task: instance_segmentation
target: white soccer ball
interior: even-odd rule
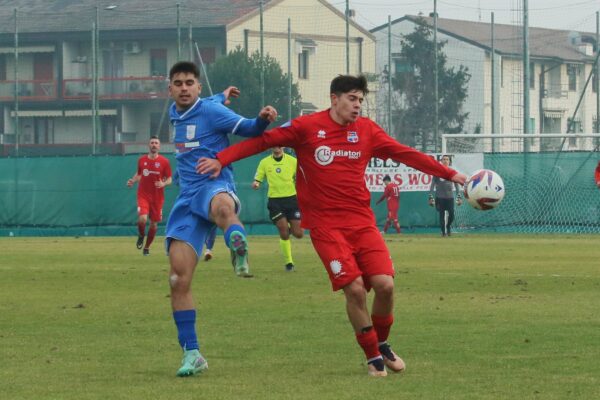
[[[502,200],[505,194],[505,188],[502,178],[494,171],[486,169],[482,169],[474,172],[468,179],[464,187],[464,195],[469,204],[476,209],[481,210],[489,210],[498,206]]]

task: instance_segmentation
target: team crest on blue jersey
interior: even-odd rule
[[[194,125],[187,125],[186,128],[186,137],[188,140],[192,140],[195,136],[196,130],[196,126]]]
[[[348,142],[355,143],[356,143],[360,140],[356,131],[348,131],[347,134],[347,138]]]

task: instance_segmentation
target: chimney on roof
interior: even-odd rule
[[[577,47],[578,51],[582,53],[587,56],[593,56],[593,45],[589,43],[583,43],[578,46]]]
[[[579,32],[573,31],[569,33],[568,38],[569,44],[575,47],[577,51],[587,56],[593,56],[593,44],[583,38]]]

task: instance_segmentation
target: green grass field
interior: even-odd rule
[[[600,249],[598,236],[456,236],[446,240],[432,235],[411,235],[387,239],[397,269],[396,322],[389,339],[408,364],[406,373],[381,379],[367,377],[363,357],[345,316],[343,296],[330,290],[329,282],[308,239],[293,242],[297,272],[285,273],[275,237],[251,237],[251,265],[256,279],[240,279],[233,275],[221,238],[217,244],[216,259],[198,266],[193,287],[199,314],[199,340],[211,367],[205,375],[184,379],[174,377],[181,358],[168,298],[167,262],[158,239],[150,257],[142,257],[134,247],[135,238],[0,238],[0,398],[8,399],[397,399],[600,399]]]

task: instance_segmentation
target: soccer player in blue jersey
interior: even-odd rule
[[[227,169],[216,179],[211,179],[208,174],[198,174],[194,168],[200,157],[212,157],[229,145],[227,134],[231,133],[248,137],[261,135],[270,122],[275,120],[277,113],[273,107],[267,106],[260,110],[257,118],[245,119],[216,101],[204,101],[199,98],[201,87],[198,67],[193,63],[184,61],[174,64],[169,73],[169,92],[174,101],[170,109],[170,118],[174,128],[174,139],[180,188],[180,192],[171,211],[166,228],[166,246],[170,263],[169,277],[173,317],[177,326],[179,342],[184,352],[182,363],[176,376],[189,376],[204,371],[209,365],[200,353],[195,327],[196,313],[191,291],[191,284],[195,268],[207,236],[215,224],[223,230],[226,246],[230,248],[235,273],[242,277],[251,277],[248,264],[248,251],[245,231],[238,217],[240,202],[236,195],[232,168]]]

